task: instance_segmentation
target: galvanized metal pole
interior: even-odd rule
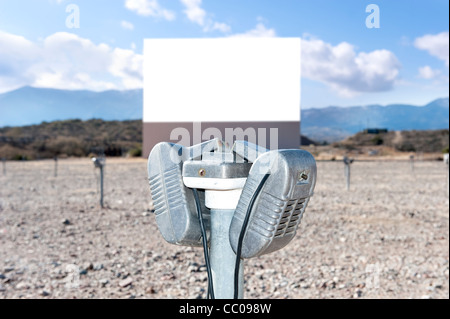
[[[58,158],[56,155],[54,158],[54,177],[57,177],[57,170],[58,166],[57,168],[58,164]]]
[[[450,179],[449,162],[449,155],[448,153],[444,155],[444,161],[447,165],[447,188],[446,186],[447,190],[447,193],[449,196],[450,192]]]
[[[100,166],[100,204],[101,208],[104,208],[103,197],[103,182],[104,178],[103,173],[103,166],[104,165]]]
[[[350,188],[350,164],[346,163],[345,165],[346,181],[347,189],[349,192]]]
[[[415,168],[414,167],[414,156],[412,155],[411,154],[410,159],[411,170],[413,173]]]
[[[353,162],[353,159],[351,159],[346,156],[344,156],[343,160],[345,167],[345,171],[347,186],[347,191],[351,190],[350,189],[350,166]]]
[[[104,157],[102,158],[92,158],[92,160],[94,164],[95,167],[100,169],[100,205],[102,209],[104,207],[103,202],[103,187],[104,173],[103,169],[105,165],[105,159]]]
[[[216,299],[233,299],[234,295],[234,280],[236,256],[230,244],[229,236],[229,232],[231,221],[234,215],[234,210],[211,209],[211,226],[210,249],[210,260],[213,280],[214,294]],[[239,273],[239,289],[238,298],[242,300],[244,293],[244,280],[243,261],[241,259]]]

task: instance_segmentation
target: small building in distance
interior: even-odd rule
[[[368,128],[363,131],[366,134],[375,134],[388,133],[388,129],[384,128]]]

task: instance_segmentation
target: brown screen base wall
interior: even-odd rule
[[[160,142],[169,142],[189,146],[196,144],[215,138],[219,138],[232,143],[238,139],[243,139],[252,142],[270,149],[298,149],[300,146],[300,122],[296,121],[288,122],[204,122],[200,123],[184,122],[143,122],[143,156],[147,157],[154,146]]]

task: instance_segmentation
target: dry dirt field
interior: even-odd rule
[[[58,161],[58,177],[54,176],[53,160],[30,162],[6,162],[6,176],[0,168],[0,298],[205,298],[207,285],[202,249],[168,245],[159,234],[151,209],[145,160],[107,159],[105,171],[105,210],[99,207],[99,175],[89,159],[68,159]],[[355,162],[352,166],[352,182],[350,191],[346,191],[343,162],[318,162],[318,179],[315,192],[295,238],[286,248],[271,254],[245,261],[245,298],[256,298],[449,298],[449,202],[446,165],[436,161],[417,162],[413,173],[408,161],[388,161]]]

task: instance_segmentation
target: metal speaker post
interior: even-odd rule
[[[448,196],[450,193],[450,189],[449,191],[450,185],[450,179],[449,162],[449,153],[445,153],[443,158],[444,162],[447,166],[447,185],[446,190],[447,188],[447,192]]]
[[[104,192],[104,167],[106,163],[106,159],[103,157],[97,158],[93,157],[92,160],[96,168],[99,168],[100,172],[100,204],[101,208],[104,208],[104,203],[103,198],[104,198],[103,194]]]
[[[171,244],[203,247],[208,274],[208,296],[212,298],[225,299],[236,299],[244,297],[244,258],[251,258],[276,251],[287,245],[294,237],[310,198],[313,194],[316,178],[316,164],[312,154],[302,150],[276,150],[272,151],[244,141],[237,141],[231,148],[222,141],[217,139],[189,147],[168,143],[160,143],[153,148],[148,158],[148,175],[152,199],[154,203],[156,223],[164,239]]]
[[[58,157],[56,156],[54,156],[54,177],[57,177],[58,171]]]
[[[350,175],[351,177],[350,167],[351,165],[354,161],[354,159],[351,159],[346,156],[344,156],[343,160],[345,167],[346,182],[347,190],[348,192],[350,189],[350,184],[351,180]]]
[[[230,226],[237,205],[247,178],[251,165],[249,162],[236,162],[235,157],[231,152],[212,152],[210,153],[204,153],[201,160],[191,161],[185,162],[183,166],[183,182],[189,188],[205,190],[205,206],[210,209],[210,260],[214,293],[216,299],[229,299],[233,297],[234,293],[234,284],[235,264],[239,261],[239,298],[243,298],[243,290],[244,276],[242,260],[236,261],[236,255],[230,244],[229,235]]]

